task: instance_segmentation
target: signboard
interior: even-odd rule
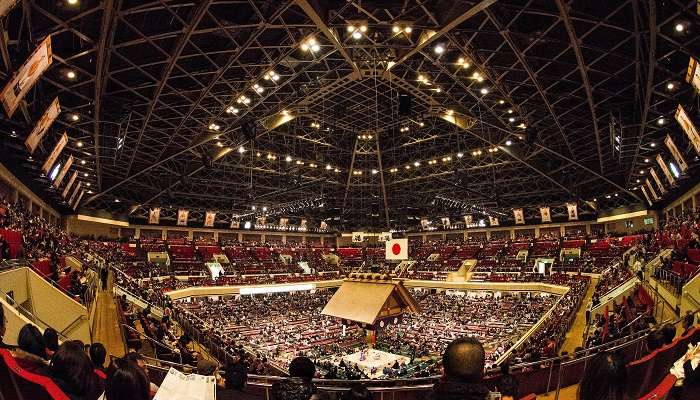
[[[688,166],[682,155],[676,146],[671,136],[667,134],[664,141],[669,150],[676,161],[679,167],[681,173],[684,173],[688,168]]]
[[[45,111],[30,133],[25,141],[25,145],[30,153],[32,155],[45,135],[49,128],[60,113],[60,107],[58,97],[56,97]]]
[[[67,135],[65,131],[55,146],[53,150],[47,159],[44,163],[42,167],[42,171],[48,175],[49,171],[53,165],[67,143],[68,139]]]
[[[12,117],[20,102],[29,90],[35,83],[52,62],[51,36],[48,36],[34,51],[6,85],[0,93],[0,99],[9,118]]]

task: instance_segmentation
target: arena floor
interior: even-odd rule
[[[374,378],[383,376],[382,369],[385,365],[391,367],[397,360],[400,364],[402,360],[408,365],[410,358],[374,349],[370,349],[357,352],[343,357],[344,363],[358,364],[361,369],[369,376]],[[371,369],[375,366],[377,370],[375,374],[371,374]]]

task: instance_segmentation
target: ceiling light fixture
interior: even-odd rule
[[[445,49],[443,45],[441,44],[437,44],[434,48],[434,52],[439,55],[443,53],[444,53]]]
[[[75,79],[77,75],[76,74],[74,71],[71,70],[66,73],[66,77],[69,79]]]

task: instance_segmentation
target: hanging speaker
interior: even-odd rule
[[[404,116],[410,116],[412,109],[412,99],[410,95],[406,93],[399,93],[399,102],[398,111],[399,115]]]

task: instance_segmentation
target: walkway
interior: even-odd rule
[[[568,333],[567,332],[565,341],[560,350],[560,352],[566,351],[569,353],[573,353],[575,348],[582,346],[583,337],[586,327],[586,319],[585,315],[588,304],[590,304],[598,279],[597,277],[592,277],[587,291],[583,300],[582,300],[580,309],[577,311],[575,319]]]
[[[121,333],[119,328],[115,302],[112,293],[113,275],[110,273],[107,290],[99,291],[97,301],[94,324],[93,326],[94,330],[93,341],[102,343],[105,347],[108,354],[120,357],[124,355],[124,345]]]

